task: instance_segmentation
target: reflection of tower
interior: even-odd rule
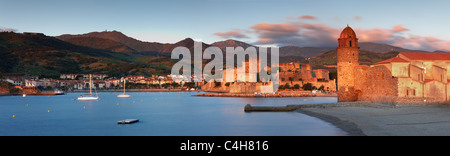
[[[352,101],[356,101],[358,96],[355,90],[355,67],[359,65],[359,51],[358,40],[355,33],[351,27],[347,26],[342,32],[338,40],[339,44],[337,49],[338,81],[338,102]]]

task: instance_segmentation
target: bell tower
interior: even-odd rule
[[[338,102],[357,101],[358,95],[355,89],[355,79],[357,79],[355,76],[356,68],[359,64],[359,51],[358,40],[354,31],[351,27],[347,26],[342,32],[338,40],[339,44],[337,50],[337,56],[338,88]]]

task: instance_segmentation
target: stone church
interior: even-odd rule
[[[383,61],[377,63],[373,65],[359,65],[359,52],[358,39],[353,29],[347,26],[342,32],[338,40],[339,44],[337,49],[338,83],[338,102],[355,101],[365,101],[389,103],[428,103],[445,102],[450,100],[450,79],[447,78],[450,74],[450,53],[406,52],[400,52],[396,57]]]

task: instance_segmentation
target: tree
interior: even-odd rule
[[[321,85],[318,90],[324,90],[325,89],[324,85]]]
[[[289,83],[286,83],[284,87],[286,89],[290,89],[290,87]]]
[[[215,87],[217,87],[221,86],[221,82],[217,82],[214,80]]]
[[[179,84],[175,82],[174,82],[170,85],[174,88],[180,87],[179,86]]]
[[[300,85],[299,84],[295,84],[294,87],[294,89],[300,89]]]
[[[303,85],[302,88],[304,90],[313,90],[313,87],[311,83],[307,83]]]

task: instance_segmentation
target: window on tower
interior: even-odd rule
[[[352,41],[349,41],[349,46],[352,47]]]

